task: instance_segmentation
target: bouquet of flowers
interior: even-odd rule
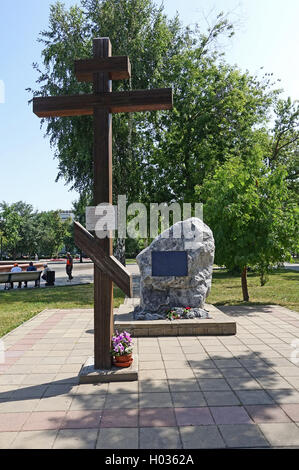
[[[132,353],[133,346],[132,341],[132,339],[129,333],[125,331],[119,334],[117,330],[115,334],[112,338],[112,348],[111,353],[113,357],[128,355]]]

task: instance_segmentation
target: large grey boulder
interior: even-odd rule
[[[199,316],[211,287],[213,261],[215,248],[213,235],[211,230],[200,218],[191,218],[184,221],[178,222],[155,238],[151,245],[142,251],[136,258],[140,271],[141,278],[140,287],[140,305],[135,311],[135,319],[154,319],[165,318],[166,312],[173,308],[180,307],[193,307]],[[184,276],[152,276],[152,255],[154,251],[162,252],[177,251],[185,251],[187,255],[188,273]]]

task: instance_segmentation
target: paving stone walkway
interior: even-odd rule
[[[0,449],[43,448],[163,449],[299,447],[299,367],[291,361],[291,354],[297,352],[290,343],[299,337],[299,314],[278,306],[226,307],[222,309],[237,320],[237,336],[139,338],[134,341],[140,362],[139,382],[92,385],[78,385],[78,373],[82,364],[93,351],[93,319],[91,310],[47,310],[4,337],[5,359],[0,366]]]

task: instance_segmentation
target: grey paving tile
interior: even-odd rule
[[[198,383],[202,391],[230,391],[231,389],[225,379],[221,379],[218,378],[214,379],[198,379]]]
[[[96,446],[97,449],[138,449],[139,443],[138,428],[101,428],[99,434]]]
[[[182,445],[179,431],[177,427],[150,427],[144,428],[140,427],[140,441],[139,445],[140,449],[181,449]]]
[[[18,434],[18,432],[0,432],[0,449],[8,449]]]
[[[203,425],[201,426],[183,426],[179,428],[184,449],[203,449],[226,448],[225,443],[220,434],[217,426],[211,425],[207,426]]]
[[[210,391],[206,392],[203,392],[207,403],[210,406],[216,406],[235,405],[239,405],[240,403],[239,399],[238,398],[234,393],[233,391]]]
[[[265,438],[263,434],[256,424],[237,424],[235,425],[219,425],[218,427],[223,438],[227,446],[231,448],[248,448],[265,447],[269,447],[269,443]]]
[[[53,447],[55,449],[95,449],[97,440],[98,430],[96,429],[64,429],[59,431]]]
[[[206,401],[202,392],[172,392],[172,396],[173,402],[175,407],[195,407],[204,406],[206,405]]]
[[[274,402],[273,398],[263,390],[236,390],[235,392],[240,400],[242,404],[246,405],[257,404],[261,404],[259,405],[266,404],[273,404]]]
[[[20,432],[16,438],[13,442],[10,447],[12,449],[51,449],[53,445],[58,431],[56,430],[46,430],[44,431],[26,431]]]
[[[157,393],[145,393],[143,392],[139,394],[139,404],[140,408],[153,408],[160,407],[165,408],[174,406],[172,404],[171,394],[169,392]]]
[[[165,392],[169,392],[168,380],[155,380],[147,379],[145,380],[139,380],[139,391],[142,392],[154,393]],[[184,381],[176,381],[179,382],[186,382]]]
[[[263,423],[258,425],[265,436],[268,440],[272,446],[299,446],[299,430],[298,426],[294,423]]]
[[[109,394],[108,392],[108,394],[105,401],[105,409],[124,408],[138,408],[138,394],[127,394],[123,393],[115,394]]]
[[[270,389],[266,391],[273,399],[276,403],[287,404],[291,403],[295,404],[299,404],[299,393],[297,390],[291,389],[280,389],[282,390],[276,389]]]
[[[199,385],[196,379],[192,378],[193,379],[187,379],[178,381],[178,380],[173,379],[169,379],[168,382],[171,392],[192,391],[199,391]]]

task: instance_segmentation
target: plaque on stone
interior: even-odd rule
[[[188,275],[188,266],[187,251],[152,251],[152,276],[168,277],[171,276],[182,277]]]

